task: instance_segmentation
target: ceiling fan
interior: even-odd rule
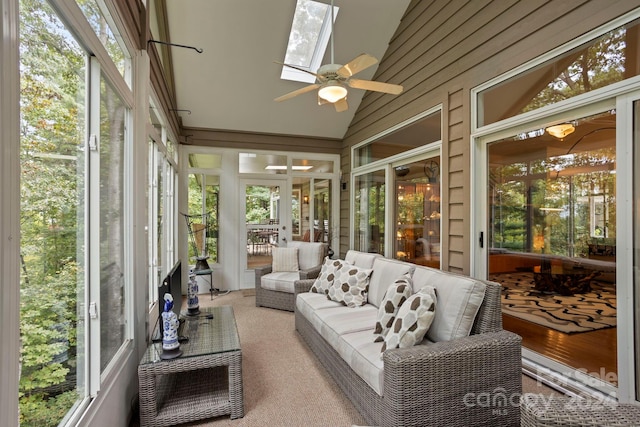
[[[311,91],[318,89],[318,104],[333,103],[337,112],[347,111],[348,107],[347,99],[348,87],[397,95],[403,91],[403,87],[399,85],[353,78],[352,76],[377,63],[377,59],[369,54],[363,53],[344,65],[334,63],[333,29],[334,11],[332,0],[331,5],[331,33],[330,37],[331,47],[331,63],[321,66],[316,73],[291,65],[279,62],[276,63],[316,76],[317,82],[276,98],[274,100],[280,102]]]

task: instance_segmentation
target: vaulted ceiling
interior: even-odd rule
[[[171,65],[177,109],[186,111],[178,111],[184,127],[195,128],[334,138],[343,138],[362,98],[368,92],[350,88],[348,98],[349,110],[339,113],[330,105],[318,105],[315,90],[283,102],[274,102],[274,98],[302,87],[307,83],[280,80],[281,67],[273,61],[283,61],[297,0],[169,0],[162,3],[166,17],[166,36],[168,41],[202,49],[202,53],[187,48],[171,47],[171,61],[165,61],[165,67]],[[334,27],[335,63],[344,64],[362,53],[368,53],[381,60],[410,0],[335,0],[335,6],[340,8]],[[377,68],[377,64],[356,75],[362,79],[372,79]],[[328,48],[322,64],[331,63]]]

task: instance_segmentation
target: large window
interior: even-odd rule
[[[354,152],[354,156],[353,161],[354,167],[364,166],[385,159],[405,153],[418,150],[427,145],[438,141],[442,139],[441,124],[441,110],[437,109],[436,111],[430,112],[424,117],[417,121],[408,125],[403,123],[395,129],[388,133],[371,141],[358,145]]]
[[[369,141],[364,141],[353,148],[352,173],[354,185],[353,206],[353,247],[357,250],[382,254],[388,257],[437,268],[440,268],[440,205],[440,172],[441,109],[436,107]]]
[[[189,160],[190,170],[188,176],[188,211],[185,217],[189,242],[188,251],[190,263],[196,265],[199,259],[214,263],[219,263],[219,209],[220,187],[220,176],[216,173],[203,169],[219,166],[221,162],[221,156],[206,154],[189,154]]]
[[[635,21],[608,32],[597,39],[581,44],[539,65],[478,93],[478,103],[477,118],[478,126],[488,125],[511,117],[587,93],[637,75],[639,70],[636,53],[638,42],[639,23]]]
[[[395,258],[405,261],[436,268],[440,268],[440,161],[439,156],[405,163],[393,167],[395,178],[395,241]]]
[[[365,252],[384,254],[385,213],[385,196],[386,192],[385,175],[384,170],[374,172],[362,175],[356,177],[354,200],[355,205],[354,214],[354,249]]]
[[[22,274],[20,288],[21,354],[20,403],[20,421],[22,425],[57,425],[74,403],[85,396],[85,376],[82,368],[86,362],[82,342],[86,325],[78,309],[83,297],[86,274],[86,263],[84,246],[86,183],[83,172],[86,167],[84,146],[86,97],[85,76],[87,71],[85,54],[46,2],[39,0],[25,0],[20,2],[21,26],[20,60],[21,76],[21,246]]]
[[[152,126],[149,128],[149,187],[147,193],[149,225],[148,239],[149,257],[149,290],[148,295],[150,309],[158,300],[158,287],[177,261],[176,246],[177,235],[176,230],[177,202],[176,191],[177,177],[174,148],[168,136],[165,124],[166,120],[161,116],[152,96],[150,100],[149,119]]]
[[[102,42],[101,33],[87,34],[78,41],[63,22],[82,18],[82,14],[75,13],[62,19],[46,0],[20,0],[21,140],[21,235],[20,330],[21,344],[20,425],[56,426],[73,415],[75,409],[82,408],[99,389],[115,362],[120,350],[129,337],[127,313],[130,270],[127,260],[127,165],[125,161],[130,145],[130,102],[132,95],[120,74],[109,71],[116,68],[109,55],[88,55]],[[103,20],[98,29],[107,30],[108,26]]]

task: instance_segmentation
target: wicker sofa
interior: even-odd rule
[[[515,426],[520,424],[520,409],[517,401],[521,394],[521,337],[502,329],[500,301],[500,285],[434,269],[349,250],[344,259],[361,268],[372,268],[366,305],[352,309],[330,300],[323,294],[308,292],[315,280],[300,280],[296,282],[295,327],[317,357],[369,424],[377,426],[417,426],[432,425],[461,426]],[[435,287],[438,295],[434,320],[424,341],[412,347],[386,350],[381,359],[380,352],[383,343],[375,343],[373,333],[378,307],[388,287],[398,276],[411,274],[414,292],[428,284]]]
[[[255,269],[256,306],[265,307],[290,311],[294,311],[294,284],[296,280],[305,279],[312,279],[318,276],[323,260],[328,251],[327,243],[315,242],[293,241],[287,244],[285,248],[296,248],[298,256],[298,268],[294,271],[273,271],[273,263]],[[277,248],[273,248],[272,253],[275,262]]]

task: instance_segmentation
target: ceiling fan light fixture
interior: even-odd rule
[[[342,99],[346,96],[348,92],[346,88],[342,85],[334,81],[326,84],[321,87],[318,92],[318,96],[327,101],[331,103],[334,103]]]
[[[546,131],[551,135],[559,139],[561,139],[574,132],[576,128],[570,123],[564,123],[552,126],[546,128]]]

